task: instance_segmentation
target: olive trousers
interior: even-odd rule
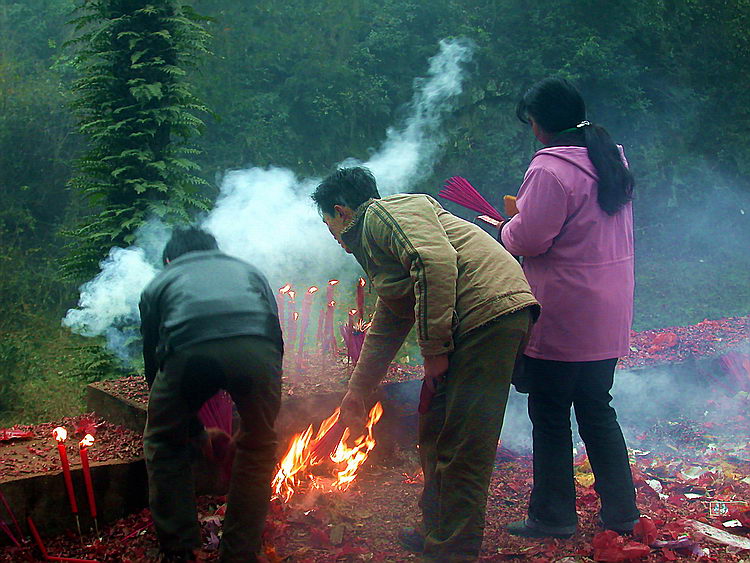
[[[498,318],[468,333],[455,343],[448,371],[433,397],[428,411],[419,418],[419,451],[425,482],[420,504],[422,511],[425,536],[423,561],[440,563],[474,561],[480,552],[483,536],[488,489],[493,468],[516,356],[529,328],[531,315],[527,308]]]
[[[276,461],[277,440],[274,423],[280,407],[282,352],[277,345],[265,338],[246,336],[203,342],[170,355],[156,377],[150,392],[144,440],[144,451],[149,484],[149,502],[155,527],[162,551],[168,554],[183,554],[200,546],[200,532],[197,517],[191,454],[191,430],[197,423],[196,415],[202,404],[220,389],[224,389],[232,396],[241,420],[240,429],[235,438],[237,448],[233,464],[219,560],[229,562],[254,562],[261,548],[261,537],[270,498],[270,484]]]

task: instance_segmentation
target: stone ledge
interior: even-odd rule
[[[32,518],[43,536],[55,535],[68,530],[76,530],[75,519],[71,512],[62,471],[54,471],[13,478],[0,482],[0,487],[19,523],[25,527],[27,515]],[[95,495],[99,526],[116,520],[146,507],[148,503],[148,490],[144,459],[127,461],[114,461],[91,465],[91,476]],[[90,516],[82,470],[78,468],[71,468],[71,472],[82,529],[84,535],[95,527]]]

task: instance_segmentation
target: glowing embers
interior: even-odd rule
[[[315,448],[339,418],[339,407],[330,416],[322,422],[313,439],[313,424],[304,432],[293,437],[286,453],[282,459],[272,483],[272,496],[288,503],[294,494],[303,489],[318,489],[325,492],[336,490],[342,491],[347,490],[355,479],[358,471],[376,444],[373,434],[373,427],[381,418],[383,411],[382,405],[379,401],[370,410],[363,434],[354,440],[349,440],[350,429],[346,428],[333,453],[321,459],[314,455]],[[326,472],[323,464],[330,464],[333,468],[327,472],[330,476],[322,476]]]

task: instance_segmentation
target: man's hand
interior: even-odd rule
[[[345,426],[350,428],[350,436],[357,437],[361,435],[364,431],[366,420],[366,412],[364,398],[358,393],[349,389],[341,402],[339,418]]]
[[[446,353],[442,355],[428,356],[424,356],[424,380],[428,390],[435,394],[438,385],[443,379],[449,367],[449,357]]]
[[[419,414],[426,414],[429,410],[430,404],[439,384],[443,379],[449,367],[449,359],[448,355],[439,355],[435,356],[424,356],[424,370],[425,374],[421,389],[418,408]]]

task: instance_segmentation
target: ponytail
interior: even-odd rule
[[[614,215],[626,204],[633,199],[634,177],[625,164],[620,150],[603,127],[596,125],[583,126],[585,143],[589,157],[597,172],[598,180],[597,200],[601,209],[609,215]]]
[[[582,135],[591,161],[595,168],[599,179],[597,200],[601,209],[609,215],[614,215],[633,198],[634,178],[624,162],[622,155],[606,130],[600,126],[590,124],[586,119],[586,110],[584,100],[573,84],[563,78],[547,78],[537,83],[525,93],[517,105],[516,114],[522,122],[528,123],[530,115],[547,133],[561,135]]]

